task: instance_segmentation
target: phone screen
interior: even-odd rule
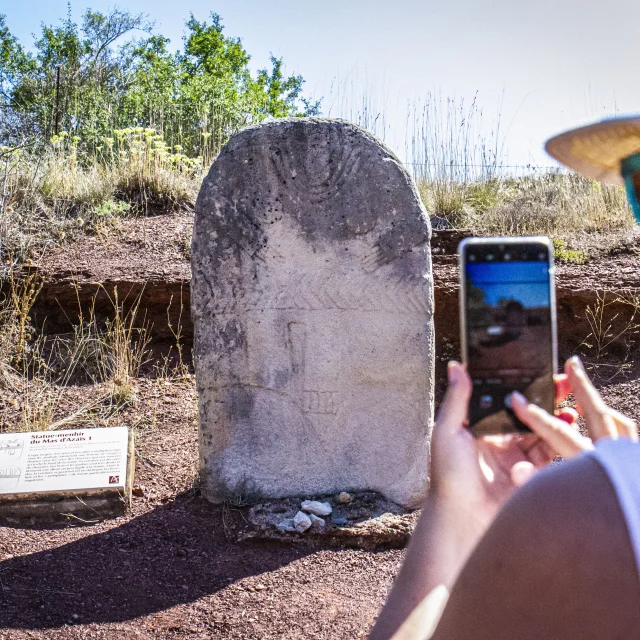
[[[511,412],[508,396],[517,389],[530,401],[552,412],[554,408],[554,393],[553,374],[555,370],[555,320],[552,255],[547,241],[524,241],[517,243],[492,243],[468,241],[463,248],[464,292],[467,367],[473,383],[473,389],[469,412],[470,427],[478,435],[505,433],[530,430]]]

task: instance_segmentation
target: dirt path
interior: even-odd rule
[[[244,638],[363,638],[380,606],[402,556],[400,551],[369,552],[316,546],[250,542],[236,544],[230,532],[244,510],[214,507],[202,500],[194,489],[197,455],[195,388],[192,379],[182,383],[142,380],[138,382],[139,403],[115,418],[116,423],[137,424],[137,469],[132,511],[127,516],[92,526],[36,530],[0,527],[0,638]]]

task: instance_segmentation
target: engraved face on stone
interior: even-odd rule
[[[345,122],[297,118],[251,128],[234,135],[213,166],[198,198],[193,245],[192,304],[196,335],[195,353],[199,395],[202,469],[206,496],[219,501],[236,492],[275,497],[370,489],[406,505],[416,505],[425,493],[433,389],[432,290],[428,219],[409,176],[386,148],[363,131]]]
[[[10,439],[5,439],[0,442],[0,460],[7,458],[18,459],[21,457],[24,447],[23,441],[18,438],[14,438]]]

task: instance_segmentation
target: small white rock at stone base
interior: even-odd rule
[[[353,501],[353,497],[350,493],[342,491],[337,497],[335,501],[339,504],[349,504]]]
[[[294,520],[290,518],[283,521],[277,524],[277,529],[282,532],[295,532],[296,530],[294,524]]]
[[[327,502],[323,502],[306,500],[302,502],[301,509],[304,511],[321,517],[330,515],[332,513],[332,509],[331,505]]]
[[[313,514],[310,514],[309,518],[311,519],[312,525],[315,529],[317,529],[321,530],[325,528],[325,520]]]
[[[312,526],[311,520],[307,514],[302,512],[303,511],[298,511],[293,520],[296,531],[303,533]]]

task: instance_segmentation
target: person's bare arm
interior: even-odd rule
[[[532,444],[544,444],[535,437],[499,439],[475,439],[465,426],[471,387],[471,381],[463,366],[457,363],[449,363],[449,386],[437,419],[432,441],[431,487],[401,570],[386,604],[370,636],[370,640],[388,640],[409,619],[409,624],[400,637],[429,636],[435,626],[448,592],[473,548],[513,490],[528,479],[538,467],[545,466],[554,455],[544,446],[532,448]]]
[[[518,492],[498,516],[468,561],[457,581],[433,638],[437,640],[518,640],[536,639],[599,640],[606,638],[640,638],[640,582],[634,554],[617,498],[605,472],[592,457],[580,457],[541,473]]]
[[[385,607],[385,614],[380,616],[370,636],[370,640],[385,640],[392,637],[414,610],[418,614],[416,623],[423,637],[434,629],[449,591],[468,556],[482,533],[474,523],[474,516],[456,503],[431,493],[424,506],[420,519],[412,536],[407,555]],[[426,611],[418,606],[431,594]],[[412,624],[410,634],[417,633]],[[466,521],[470,527],[463,526]]]
[[[470,391],[470,381],[462,366],[451,362],[448,390],[435,427],[432,445],[432,487],[399,576],[370,636],[371,640],[429,638],[442,610],[442,590],[453,585],[463,564],[508,497],[557,453],[568,458],[593,447],[592,442],[567,423],[574,422],[578,414],[571,412],[561,420],[526,402],[522,396],[514,394],[512,404],[517,416],[535,432],[534,439],[509,439],[501,445],[488,439],[474,439],[464,426]],[[636,423],[606,406],[588,379],[579,359],[573,358],[565,365],[565,375],[556,377],[558,400],[572,391],[584,416],[592,439],[610,436],[637,439]],[[507,542],[500,539],[494,553],[499,556]],[[432,606],[435,595],[441,600],[440,606]],[[519,589],[516,581],[512,588]]]

